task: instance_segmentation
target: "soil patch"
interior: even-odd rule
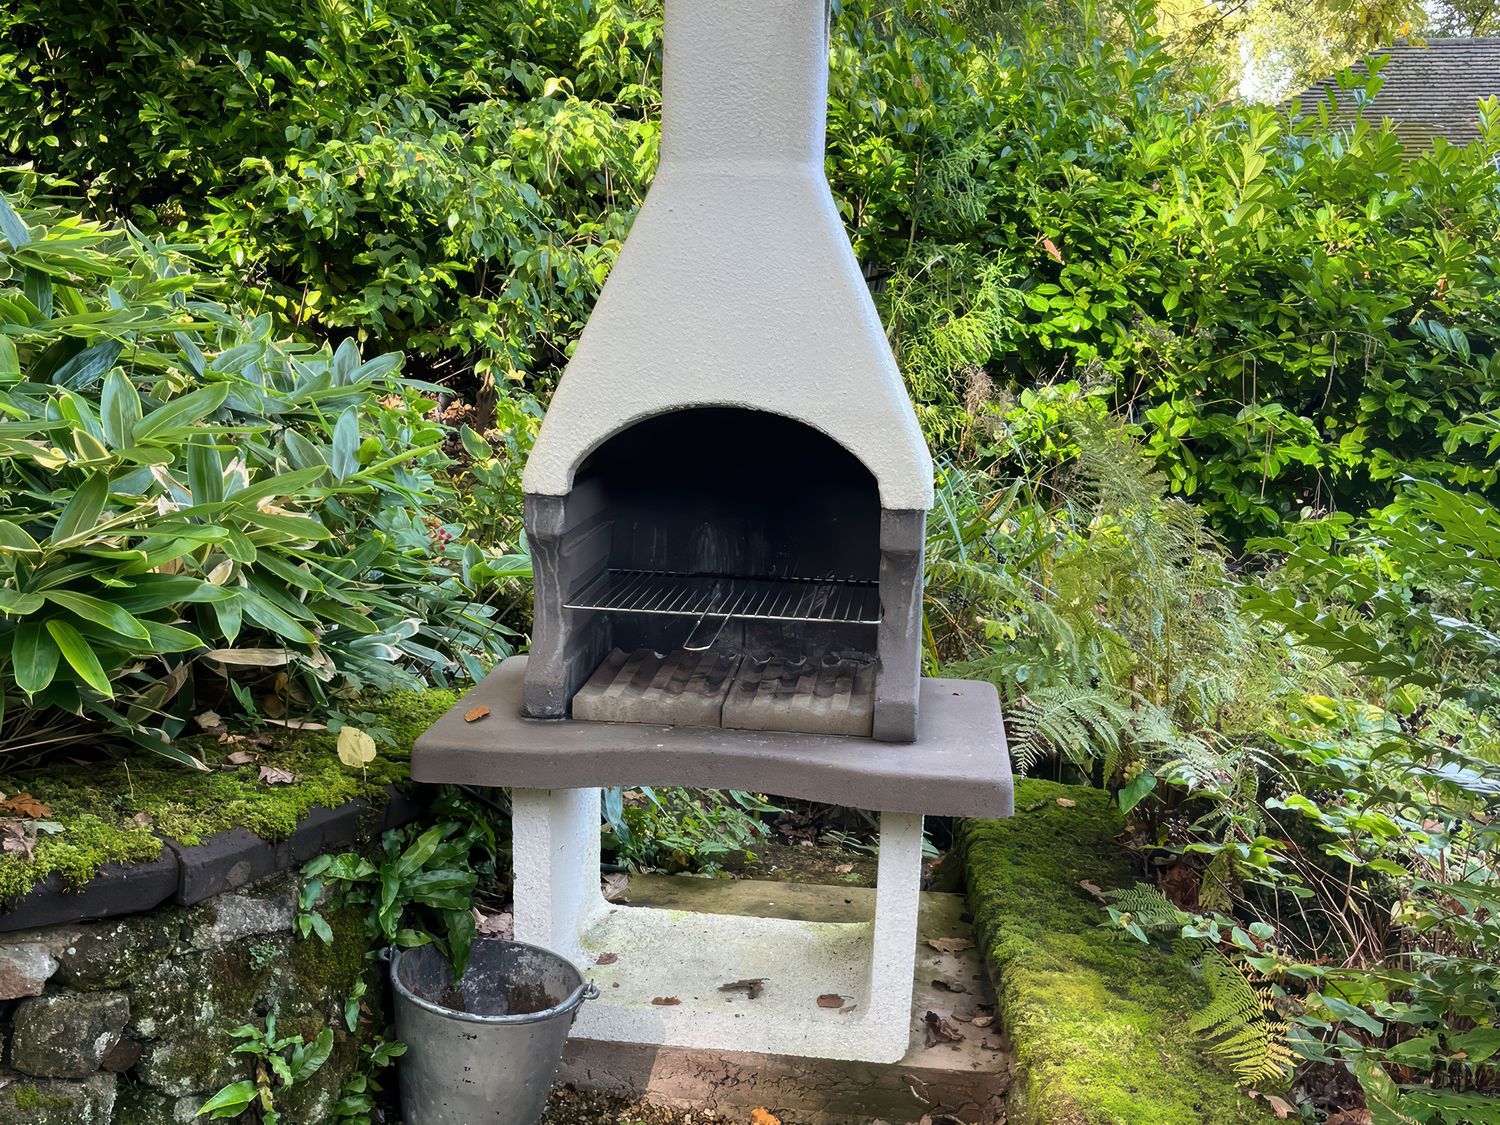
[[[780,882],[864,886],[869,887],[876,884],[877,858],[867,853],[824,843],[815,845],[766,842],[755,846],[755,860],[742,871],[743,878]]]

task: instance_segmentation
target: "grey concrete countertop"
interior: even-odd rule
[[[867,738],[571,720],[532,720],[520,716],[525,657],[507,659],[417,740],[412,752],[412,776],[419,782],[541,789],[667,785],[744,790],[880,811],[980,817],[1008,816],[1013,808],[1013,784],[998,696],[993,685],[979,681],[922,679],[918,739],[911,744],[885,743]],[[469,723],[465,714],[486,706],[490,714]]]

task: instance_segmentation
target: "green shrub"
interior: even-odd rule
[[[191,715],[229,702],[270,717],[331,711],[361,687],[392,688],[430,677],[479,674],[485,661],[510,652],[510,636],[480,594],[502,576],[526,573],[525,559],[490,557],[439,521],[452,496],[446,481],[445,429],[425,416],[433,404],[398,374],[399,355],[362,360],[351,341],[334,350],[274,338],[270,316],[252,317],[212,299],[210,286],[173,245],[44,210],[16,209],[0,199],[0,612],[0,694],[6,703],[1,749],[22,751],[65,744],[102,725],[123,740],[183,759],[170,742]]]
[[[861,259],[887,277],[882,295],[906,376],[931,440],[950,451],[973,441],[976,415],[1004,413],[1006,388],[1073,379],[1108,391],[1114,406],[1142,425],[1175,491],[1196,497],[1215,526],[1240,536],[1302,511],[1383,503],[1400,475],[1419,472],[1465,487],[1494,488],[1496,466],[1482,450],[1449,440],[1468,414],[1495,406],[1500,332],[1500,108],[1491,101],[1481,111],[1485,138],[1462,150],[1443,145],[1414,159],[1384,127],[1332,128],[1316,118],[1291,125],[1276,109],[1239,104],[1211,71],[1180,66],[1154,31],[1148,4],[1119,35],[1097,34],[1057,48],[1040,27],[1014,47],[975,44],[937,15],[914,20],[872,0],[849,0],[835,54],[829,161]]]
[[[1007,389],[1070,379],[1101,389],[1144,430],[1175,491],[1199,498],[1215,527],[1241,537],[1305,510],[1384,503],[1399,475],[1420,471],[1466,487],[1493,488],[1496,469],[1479,449],[1449,441],[1466,414],[1495,407],[1500,244],[1500,111],[1486,107],[1484,140],[1408,160],[1392,132],[1367,125],[1343,130],[1235,102],[1216,73],[1176,60],[1155,31],[1151,4],[1115,11],[1081,7],[1065,31],[1017,18],[1007,44],[973,35],[926,1],[839,0],[835,8],[827,167],[840,208],[880,300],[927,435],[940,452],[1004,456],[984,439],[984,420],[1008,407]],[[79,10],[20,0],[0,15],[9,64],[0,68],[0,135],[14,154],[76,181],[97,207],[208,245],[214,258],[287,323],[327,325],[422,355],[431,373],[548,379],[565,358],[613,261],[655,166],[659,93],[659,5],[578,0],[379,0],[366,5],[216,2],[144,6],[117,0]]]
[[[222,1],[147,3],[113,0],[76,10],[23,0],[0,15],[6,58],[0,70],[0,136],[12,151],[80,184],[101,213],[131,215],[146,228],[183,232],[257,289],[285,321],[353,328],[366,337],[440,360],[475,355],[480,373],[504,375],[552,366],[576,336],[627,229],[655,158],[659,20],[626,4],[581,0],[374,0],[367,4]]]

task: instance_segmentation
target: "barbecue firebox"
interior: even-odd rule
[[[528,527],[536,571],[536,625],[525,687],[526,713],[534,716],[601,720],[852,735],[911,742],[916,731],[922,512],[883,512],[874,476],[856,457],[807,422],[743,407],[689,407],[633,424],[583,459],[566,497],[528,496]]]
[[[558,950],[587,966],[603,997],[580,1013],[574,1036],[606,1041],[894,1062],[906,1049],[915,957],[924,814],[1001,817],[1011,812],[1011,782],[997,692],[992,685],[919,676],[924,517],[933,500],[931,458],[823,172],[828,53],[828,0],[665,0],[662,152],[656,179],[554,396],[523,478],[536,593],[531,653],[504,662],[416,743],[411,770],[418,781],[512,788],[516,937]],[[606,903],[599,893],[600,785],[730,788],[879,811],[880,859],[873,917],[855,924],[691,914]],[[755,999],[727,998],[720,985],[749,977],[765,982]],[[833,992],[848,1001],[835,1011],[821,1004]]]

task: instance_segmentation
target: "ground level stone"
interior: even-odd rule
[[[116,1046],[129,1017],[129,1001],[123,993],[64,993],[27,999],[15,1009],[11,1064],[19,1071],[33,1076],[57,1078],[84,1078],[99,1070],[104,1060]]]
[[[99,1074],[82,1081],[41,1080],[18,1076],[0,1089],[0,1125],[112,1125],[118,1079],[114,1074]]]

